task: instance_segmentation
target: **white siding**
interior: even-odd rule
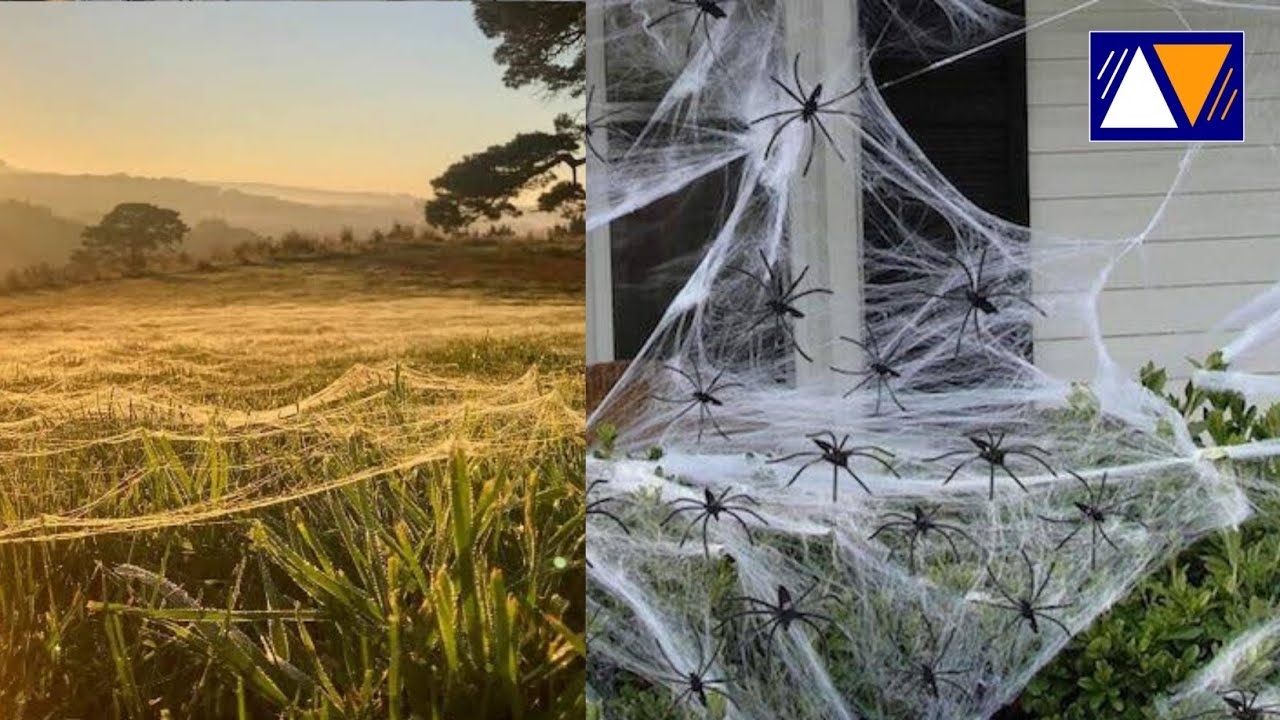
[[[1027,37],[1029,177],[1032,228],[1056,234],[1113,239],[1131,236],[1144,229],[1175,179],[1185,146],[1167,144],[1088,143],[1088,31],[1214,29],[1246,31],[1246,144],[1205,146],[1145,247],[1121,261],[1098,303],[1102,326],[1112,358],[1131,370],[1152,359],[1180,379],[1191,373],[1186,358],[1202,358],[1233,335],[1215,326],[1232,309],[1280,279],[1280,152],[1275,148],[1280,129],[1280,13],[1205,8],[1183,9],[1181,13],[1141,0],[1107,0],[1030,32]],[[1035,327],[1035,362],[1051,372],[1073,378],[1088,378],[1093,370],[1093,355],[1078,323],[1050,317]],[[1076,0],[1028,0],[1028,24],[1081,4]],[[1280,374],[1280,341],[1242,365],[1242,369]],[[1052,276],[1035,280],[1037,294],[1062,289]]]

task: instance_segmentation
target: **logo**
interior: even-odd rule
[[[1127,32],[1095,31],[1090,33],[1090,141],[1162,141],[1185,142],[1203,141],[1240,142],[1244,140],[1245,117],[1244,76],[1244,32]]]

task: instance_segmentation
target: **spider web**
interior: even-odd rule
[[[1137,253],[1193,181],[1200,146],[1190,146],[1154,214],[1140,232],[1112,238],[1061,237],[1011,223],[969,202],[932,164],[885,104],[881,91],[1022,34],[1021,20],[990,4],[968,0],[936,0],[943,21],[922,22],[891,2],[861,2],[857,12],[893,26],[850,49],[845,66],[816,75],[785,37],[822,37],[824,24],[786,28],[785,5],[738,0],[719,4],[727,17],[697,20],[700,6],[656,23],[676,6],[663,2],[605,2],[610,94],[668,88],[648,122],[636,127],[609,119],[608,172],[588,213],[589,228],[626,218],[714,173],[733,171],[723,223],[699,246],[696,266],[629,370],[589,420],[591,429],[617,428],[616,451],[587,461],[595,500],[607,500],[610,518],[593,514],[588,525],[589,599],[593,614],[589,693],[607,701],[626,683],[666,687],[692,715],[737,718],[985,718],[1015,698],[1034,673],[1156,565],[1205,532],[1239,523],[1252,511],[1230,460],[1276,455],[1274,443],[1199,450],[1182,418],[1114,361],[1104,340],[1100,295],[1122,258]],[[834,178],[845,183],[863,211],[863,228],[825,227],[829,248],[858,248],[866,272],[810,250],[803,228],[790,230],[789,217],[813,211],[815,187]],[[1089,342],[1080,363],[1094,371],[1086,384],[1051,375],[1030,361],[1031,328],[1046,317],[1075,328]],[[729,620],[748,597],[772,603],[781,585],[793,596],[816,586],[801,608],[830,618],[821,633],[798,621],[775,630],[764,614]],[[1249,325],[1239,343],[1257,348],[1276,336],[1279,288],[1223,322]],[[1193,29],[1204,8],[1230,8],[1237,26],[1259,21],[1265,8],[1245,3],[1158,3]],[[774,113],[798,109],[821,81],[820,103],[858,87],[863,88],[818,116],[824,128]],[[869,77],[876,52],[915,56],[921,69],[904,78]],[[856,297],[814,292],[851,272],[864,274]],[[1030,33],[1098,3],[1083,1],[1030,25]],[[748,498],[707,515],[708,492]],[[690,690],[690,671],[710,687],[707,710]],[[853,307],[862,335],[839,330]],[[911,532],[921,514],[946,528]]]

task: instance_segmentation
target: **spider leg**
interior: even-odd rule
[[[868,537],[868,541],[873,540],[884,531],[895,529],[898,527],[911,527],[911,522],[890,522],[882,525],[874,531],[872,535]]]
[[[1114,541],[1110,537],[1099,523],[1094,523],[1095,526],[1102,537],[1112,548],[1118,552],[1121,550]]]
[[[778,126],[773,133],[765,151],[764,158],[768,158],[775,143],[780,133],[790,124],[801,116],[797,113]]]
[[[1017,476],[1011,470],[1006,464],[1000,464],[999,466],[1004,472],[1010,478],[1025,492],[1030,492],[1027,488]],[[996,465],[992,463],[991,470],[993,476]]]
[[[767,292],[770,290],[769,286],[763,282],[760,278],[745,270],[734,266],[727,266],[726,269],[730,271],[739,273],[749,278],[759,285]]]
[[[720,426],[713,414],[708,410],[706,414],[707,419],[709,419],[713,427],[722,438],[727,441],[731,441],[730,437]]]
[[[798,70],[798,65],[800,53],[796,53],[793,63],[793,76],[796,83],[797,90],[802,98],[807,96],[808,94],[803,85]],[[805,100],[801,99],[801,104],[804,104]]]
[[[769,523],[757,513],[751,509],[746,507],[736,506],[732,508],[726,508],[726,511],[731,513],[745,513],[750,515],[765,526],[769,526]]]
[[[664,527],[668,522],[684,511],[690,511],[696,509],[695,507],[680,507],[673,510],[660,522],[660,527]],[[696,507],[703,507],[699,502]]]
[[[1012,609],[1018,609],[1018,603],[999,581],[991,570],[987,565],[986,571],[993,585],[1000,596],[1013,606]]]
[[[950,687],[951,687],[960,693],[967,700],[971,697],[967,690],[957,682],[948,678],[942,676],[936,670],[934,674],[937,681]]]
[[[839,445],[836,437],[833,432],[829,430],[818,432],[805,436],[811,440],[825,437],[830,439],[831,445],[834,447]]]
[[[860,91],[865,85],[865,77],[855,87],[844,93],[819,104],[819,108],[826,108]]]
[[[975,456],[964,461],[956,466],[942,483],[944,486],[950,482],[956,475],[962,469],[969,464],[979,459]]]
[[[896,470],[892,465],[880,457],[867,452],[857,451],[849,453],[851,457],[863,457],[875,461],[881,465],[896,477],[901,478],[900,474]]]
[[[695,388],[700,388],[701,384],[699,380],[695,379],[695,377],[682,369],[670,364],[664,364],[663,368],[667,369],[680,375],[690,382]]]
[[[749,528],[739,515],[738,515],[730,511],[726,513],[741,526],[748,539],[750,545],[754,545],[754,540]]]
[[[650,29],[665,20],[676,15],[687,12],[693,9],[692,7],[684,7],[679,9],[673,10],[645,24],[645,28]]]
[[[800,622],[805,624],[811,628],[819,637],[823,637],[823,628],[804,615],[802,615],[797,618]]]
[[[953,554],[953,556],[958,562],[961,557],[960,553],[956,544],[947,532],[939,529],[938,533],[948,544]],[[937,528],[936,524],[934,528]]]
[[[811,166],[814,156],[816,141],[816,131],[813,123],[809,122],[809,149],[807,159],[802,173],[802,177],[806,176]]]
[[[821,453],[809,451],[803,451],[766,461],[765,464],[774,464],[788,461],[800,457],[818,455]]]
[[[665,714],[668,716],[674,712],[676,708],[686,696],[690,695],[693,691],[691,687],[689,687],[675,697],[669,705]],[[681,679],[678,681],[687,684],[688,680],[686,679]]]
[[[696,444],[700,444],[703,436],[705,422],[709,411],[708,411],[705,403],[699,402],[698,405],[699,415],[698,432],[696,440]]]
[[[903,412],[907,411],[906,409],[899,400],[894,390],[890,381],[882,377],[881,376],[881,381],[885,388],[888,392],[892,400],[899,410]]]
[[[1032,453],[1021,450],[1013,449],[1006,451],[1006,455],[1019,455],[1027,457],[1031,459],[1043,467],[1052,475],[1056,478],[1057,474],[1049,464],[1043,459]]]
[[[963,317],[961,326],[957,336],[956,347],[954,355],[955,357],[959,356],[961,350],[964,333],[967,327],[968,322],[971,315],[975,314],[975,308],[971,305],[966,311]],[[975,317],[975,326],[977,321]]]
[[[705,513],[702,521],[702,537],[704,548],[704,557],[708,558],[710,557],[708,540],[708,524],[712,516],[708,513]]]
[[[792,329],[784,322],[779,317],[779,326],[782,330],[784,335],[789,339],[794,349],[808,362],[813,362],[813,358],[807,353],[803,349],[796,338]]]
[[[915,556],[916,545],[919,534],[918,532],[913,532],[910,534],[909,545],[909,560],[908,569],[914,575],[916,571],[916,554]]]
[[[589,514],[599,515],[612,520],[623,530],[625,534],[630,535],[630,531],[626,524],[618,517],[611,512],[600,510],[592,510]]]
[[[1031,599],[1033,603],[1038,600],[1042,595],[1053,575],[1056,568],[1056,562],[1053,562],[1044,576],[1039,586],[1035,588],[1035,592]]]
[[[804,99],[800,97],[780,80],[773,76],[770,76],[770,80],[776,85],[786,92],[795,102],[801,105],[804,105]]]
[[[838,501],[838,475],[840,467],[833,464],[832,477],[832,502],[835,503]],[[860,485],[861,481],[855,476],[854,477]],[[864,489],[866,489],[864,484]]]
[[[994,500],[994,484],[995,464],[989,462],[989,500]],[[1007,468],[1004,469],[1008,472]],[[1020,481],[1019,484],[1021,486]]]
[[[699,521],[705,517],[709,517],[709,513],[704,511],[696,516],[691,520],[682,534],[678,547],[682,548],[684,544],[688,539],[693,529]]]
[[[846,158],[839,148],[836,142],[829,132],[826,128],[820,117],[816,116],[812,117],[813,122],[827,139],[832,149],[842,162],[847,162]]]
[[[1047,620],[1059,627],[1067,636],[1071,636],[1072,633],[1064,623],[1050,615],[1035,611],[1035,614],[1042,619]]]
[[[972,454],[971,450],[956,450],[958,451],[953,451],[937,456],[929,458],[924,458],[921,462],[935,462],[959,455]]]
[[[875,375],[876,383],[876,404],[874,410],[874,415],[880,415],[883,394],[884,386],[883,378],[877,374]]]
[[[1016,293],[1005,291],[991,293],[987,295],[989,298],[1000,297],[1008,297],[1021,302],[1027,305],[1044,317],[1047,317],[1047,313],[1039,306],[1028,298]]]
[[[696,33],[700,23],[704,20],[705,16],[704,12],[698,12],[692,25],[686,40],[686,60],[690,57],[692,46],[693,38]]]
[[[1054,550],[1056,552],[1058,551],[1068,543],[1083,529],[1084,525],[1076,523],[1073,530],[1055,545]]]
[[[875,379],[875,375],[868,375],[867,377],[858,383],[844,394],[842,397],[847,398],[854,393],[862,388]],[[850,372],[845,374],[855,375],[862,374]]]
[[[794,484],[800,475],[811,466],[823,461],[820,459],[808,462],[799,469],[795,473],[790,480],[784,487],[789,487]]]
[[[827,294],[829,295],[834,294],[832,290],[825,288],[813,288],[794,295],[789,295],[789,300],[792,302],[814,294]]]
[[[788,110],[777,111],[755,118],[748,123],[748,126],[753,126],[766,120],[787,115],[799,114],[797,113],[801,112],[793,109],[786,109]]]
[[[718,679],[714,680],[708,680],[704,681],[704,686],[706,691],[720,696],[730,703],[736,706],[736,704],[730,696],[721,689],[707,685],[707,683],[714,682],[724,683],[724,679]]]

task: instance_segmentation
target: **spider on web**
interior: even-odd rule
[[[828,616],[821,613],[801,610],[800,607],[816,588],[818,584],[817,579],[795,599],[784,585],[779,585],[776,591],[777,603],[749,596],[732,597],[728,601],[746,603],[747,607],[732,613],[723,620],[717,628],[721,627],[738,618],[764,617],[768,618],[759,632],[767,632],[766,645],[771,645],[774,634],[779,628],[784,633],[788,633],[792,623],[800,623],[808,626],[821,637],[823,630],[814,620],[820,621],[829,625],[835,622]]]
[[[1258,700],[1258,692],[1249,693],[1238,689],[1232,689],[1219,694],[1220,698],[1227,707],[1228,717],[1232,720],[1264,720],[1269,717],[1280,717],[1280,703],[1265,704],[1259,705]],[[1205,717],[1220,716],[1222,709],[1214,708],[1184,717],[1180,720],[1194,720]]]
[[[727,488],[717,496],[709,489],[704,489],[704,499],[700,501],[689,498],[678,498],[668,503],[673,509],[659,525],[663,527],[682,512],[697,511],[697,515],[690,521],[681,537],[679,547],[683,547],[695,525],[702,520],[702,536],[705,557],[710,557],[708,539],[708,522],[713,519],[719,523],[721,514],[727,515],[739,523],[746,535],[750,544],[754,545],[754,540],[749,528],[740,515],[744,513],[751,516],[766,526],[770,524],[749,506],[758,506],[758,502],[747,494],[728,495],[731,489]]]
[[[607,129],[608,120],[622,113],[621,108],[605,112],[593,118],[591,113],[595,86],[591,86],[588,90],[584,119],[584,127],[585,143],[589,151],[603,163],[608,163],[607,159],[597,148],[593,142],[593,135],[596,130]]]
[[[609,510],[605,509],[606,505],[618,499],[614,497],[605,497],[587,501],[586,506],[586,517],[597,516],[611,520],[619,526],[625,534],[630,535],[629,527],[619,517]],[[592,491],[599,486],[608,484],[607,480],[599,479],[591,482],[588,486],[586,494],[589,498]],[[591,564],[589,559],[587,565]]]
[[[1065,624],[1048,613],[1052,611],[1071,607],[1071,603],[1046,605],[1039,602],[1056,569],[1056,563],[1051,563],[1048,570],[1037,585],[1035,569],[1025,550],[1019,550],[1027,571],[1027,586],[1021,595],[1016,596],[1001,583],[987,565],[986,572],[997,592],[1005,602],[995,602],[980,600],[973,600],[977,603],[1014,612],[1014,617],[1002,628],[1005,633],[1011,628],[1024,622],[1028,624],[1033,634],[1039,634],[1040,627],[1039,620],[1046,620],[1056,625],[1070,637],[1071,633]]]
[[[692,386],[691,394],[684,398],[669,398],[652,394],[653,399],[663,402],[685,405],[683,409],[671,420],[672,425],[696,407],[699,411],[699,418],[697,442],[701,443],[705,423],[709,421],[718,434],[726,440],[730,440],[729,436],[720,426],[710,408],[723,406],[723,402],[716,395],[727,389],[742,387],[742,383],[721,383],[724,370],[716,374],[710,383],[704,384],[699,365],[694,361],[692,374],[672,365],[663,365],[664,368],[679,375]]]
[[[748,335],[763,322],[773,319],[777,329],[786,336],[799,354],[807,361],[812,362],[812,358],[803,350],[795,336],[793,327],[786,322],[794,322],[805,317],[804,313],[795,307],[795,303],[805,297],[816,294],[833,294],[829,288],[812,288],[799,292],[799,287],[809,270],[809,266],[805,266],[797,277],[790,283],[786,282],[780,270],[776,272],[765,256],[764,252],[760,249],[759,254],[767,276],[761,277],[741,268],[728,265],[727,269],[748,277],[764,290],[768,297],[764,306],[755,312],[756,320],[744,333]]]
[[[664,660],[674,675],[666,676],[660,675],[657,679],[683,687],[682,691],[674,697],[668,710],[668,715],[686,697],[695,697],[704,709],[708,706],[708,693],[721,696],[730,703],[735,704],[731,696],[721,689],[713,686],[728,684],[729,678],[706,678],[707,674],[722,650],[722,646],[716,647],[709,658],[703,659],[703,648],[699,643],[698,650],[699,659],[695,670],[687,671],[681,670],[666,653],[660,642],[655,642]]]
[[[889,531],[904,531],[908,536],[909,572],[916,573],[916,549],[918,540],[927,538],[930,533],[940,536],[947,542],[955,558],[959,559],[961,555],[952,535],[958,535],[976,548],[979,547],[972,537],[957,525],[938,521],[936,508],[927,510],[920,505],[912,505],[912,515],[899,512],[888,512],[881,515],[879,519],[888,520],[881,525],[869,536],[868,541],[873,540],[882,533]],[[890,552],[891,557],[896,550]]]
[[[853,446],[849,445],[850,436],[846,434],[838,442],[834,433],[829,430],[805,436],[817,446],[818,451],[804,451],[767,461],[766,464],[779,463],[802,457],[815,458],[803,464],[784,486],[789,487],[794,484],[803,472],[813,465],[824,462],[832,465],[832,502],[838,501],[838,480],[840,470],[844,470],[867,494],[872,494],[868,487],[850,466],[850,461],[856,457],[867,458],[880,464],[896,477],[901,477],[885,458],[895,457],[891,452],[873,445]]]
[[[1067,470],[1085,490],[1086,498],[1084,502],[1078,501],[1072,502],[1079,515],[1066,518],[1055,518],[1044,516],[1038,516],[1041,520],[1056,524],[1070,524],[1076,526],[1054,546],[1058,551],[1079,534],[1086,526],[1090,527],[1091,534],[1090,545],[1090,568],[1095,570],[1099,537],[1117,553],[1120,549],[1106,532],[1105,525],[1110,518],[1119,516],[1129,520],[1146,529],[1146,525],[1140,521],[1126,516],[1121,510],[1135,498],[1137,494],[1116,499],[1118,488],[1113,486],[1108,494],[1107,481],[1108,475],[1105,471],[1097,487],[1091,487],[1087,481],[1073,470]]]
[[[974,337],[981,345],[982,339],[982,331],[981,318],[986,315],[998,314],[1001,310],[993,301],[1000,298],[1011,298],[1027,305],[1043,316],[1047,317],[1046,313],[1037,305],[1029,299],[1011,291],[992,289],[999,281],[984,280],[985,262],[989,248],[984,246],[976,272],[956,256],[948,256],[948,259],[958,265],[964,273],[967,282],[962,286],[953,288],[942,293],[916,292],[919,294],[946,302],[965,304],[965,311],[956,341],[955,356],[959,356],[965,331],[972,317],[974,328]]]
[[[933,462],[960,455],[970,456],[954,467],[942,484],[947,485],[965,467],[971,463],[981,460],[989,465],[989,499],[994,499],[994,491],[995,469],[999,468],[1025,492],[1027,488],[1008,465],[1009,459],[1014,456],[1023,456],[1036,462],[1056,477],[1056,473],[1041,455],[1049,455],[1048,451],[1034,445],[1025,443],[1005,445],[1006,432],[995,433],[990,430],[985,430],[985,438],[974,435],[966,438],[976,447],[978,451],[962,450],[954,451],[922,460],[926,462]]]
[[[734,0],[667,0],[678,7],[646,23],[645,28],[650,29],[671,18],[693,10],[697,13],[686,41],[686,59],[690,56],[694,36],[701,25],[708,49],[712,47],[712,40],[710,34],[710,23],[714,20],[725,19],[727,14],[721,5]]]
[[[960,693],[967,702],[971,696],[967,689],[954,679],[955,676],[966,675],[974,671],[974,667],[958,668],[946,668],[942,666],[952,645],[957,629],[952,627],[940,645],[935,631],[927,616],[922,615],[929,649],[923,658],[917,658],[910,669],[899,674],[919,684],[929,696],[935,699],[940,698],[941,686],[949,687]]]
[[[775,76],[770,75],[770,80],[787,94],[799,107],[768,113],[749,122],[750,127],[769,119],[790,116],[776,127],[766,148],[765,157],[769,157],[777,139],[783,130],[795,120],[800,120],[809,127],[809,151],[802,175],[806,177],[813,160],[817,137],[817,132],[821,132],[842,162],[847,160],[822,121],[822,115],[841,115],[858,118],[862,117],[855,112],[831,109],[831,106],[859,92],[865,85],[865,79],[857,84],[854,88],[828,100],[821,101],[823,86],[820,82],[810,90],[805,89],[798,71],[800,54],[796,53],[793,65],[794,90]]]
[[[874,335],[868,330],[866,343],[844,336],[840,336],[841,340],[849,342],[861,349],[867,358],[867,365],[864,369],[855,371],[832,367],[832,371],[843,375],[866,376],[843,395],[845,399],[871,382],[875,382],[876,392],[875,416],[880,414],[883,393],[886,389],[894,404],[902,411],[907,411],[899,400],[892,386],[892,381],[901,377],[899,372],[894,369],[895,360],[902,343],[900,338],[883,354]]]

